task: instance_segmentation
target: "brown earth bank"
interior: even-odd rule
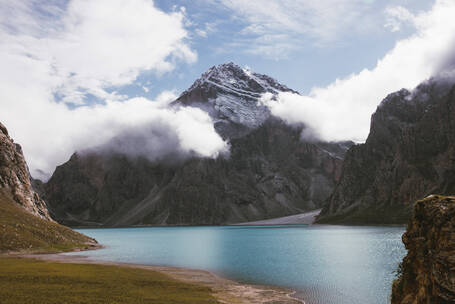
[[[449,196],[430,195],[426,198],[417,202],[414,208],[414,213],[403,236],[403,241],[408,252],[399,267],[398,272],[399,276],[393,284],[392,293],[392,304],[444,304],[455,303],[455,197]]]

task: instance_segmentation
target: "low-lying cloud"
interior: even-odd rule
[[[185,10],[176,8],[174,12],[166,13],[155,7],[153,1],[143,0],[102,0],[40,1],[28,0],[6,1],[0,0],[0,121],[6,125],[12,137],[22,146],[33,176],[45,179],[53,172],[56,166],[66,161],[74,151],[93,148],[111,142],[126,132],[137,132],[136,141],[110,147],[132,153],[132,144],[142,147],[135,152],[154,160],[169,152],[169,146],[179,153],[210,157],[214,157],[226,149],[226,144],[215,131],[210,117],[203,111],[193,108],[172,108],[167,104],[177,97],[171,92],[164,92],[153,100],[142,98],[129,98],[116,93],[113,88],[133,83],[141,72],[164,73],[173,69],[178,62],[190,63],[196,60],[196,53],[190,48],[185,23]],[[94,96],[97,102],[88,100],[87,96]]]
[[[33,176],[44,179],[48,178],[58,164],[65,162],[73,152],[94,149],[100,149],[112,152],[123,153],[133,157],[140,156],[145,157],[152,161],[169,156],[184,157],[188,155],[203,157],[216,157],[220,153],[228,150],[227,145],[215,131],[212,120],[207,113],[197,108],[187,107],[174,108],[167,105],[177,97],[170,93],[163,93],[154,101],[143,98],[135,98],[124,101],[107,101],[102,105],[80,107],[72,110],[61,104],[46,103],[44,108],[30,112],[24,111],[24,118],[30,119],[29,123],[20,122],[11,124],[7,123],[7,127],[14,131],[12,135],[17,141],[16,133],[25,136],[25,141],[18,140],[19,143],[26,143],[24,151]],[[49,112],[54,113],[52,117],[47,116]]]
[[[86,134],[75,134],[72,143],[80,151],[95,151],[107,153],[118,153],[132,157],[144,157],[152,161],[167,159],[181,159],[189,156],[206,157],[217,157],[220,153],[228,152],[228,146],[215,131],[212,120],[207,113],[197,108],[189,107],[170,107],[167,102],[176,99],[172,94],[167,94],[161,98],[169,98],[164,100],[152,101],[142,98],[137,98],[122,102],[111,102],[99,109],[93,108],[87,113],[80,113],[76,110],[75,115],[91,116],[88,120],[84,121],[84,126],[91,126]],[[91,137],[90,134],[95,130],[97,131]],[[92,140],[95,135],[97,140]]]
[[[437,0],[431,10],[417,15],[406,15],[406,21],[412,23],[416,28],[416,33],[409,38],[398,41],[393,49],[388,52],[377,64],[373,69],[365,69],[359,73],[337,80],[325,88],[315,88],[306,96],[289,93],[280,93],[277,98],[266,94],[263,98],[263,102],[270,107],[273,114],[291,123],[304,123],[318,137],[325,140],[353,140],[359,142],[365,141],[369,131],[370,118],[377,106],[388,94],[403,88],[412,89],[421,82],[439,73],[449,74],[454,71],[447,68],[454,64],[455,42],[455,2],[451,0]]]

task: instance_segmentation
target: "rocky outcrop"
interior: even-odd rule
[[[305,142],[300,139],[301,128],[290,127],[277,119],[269,119],[259,128],[240,138],[232,139],[230,156],[215,159],[193,158],[180,162],[151,162],[143,158],[131,158],[117,154],[77,153],[66,163],[58,167],[52,177],[44,187],[47,201],[56,220],[69,225],[107,225],[112,226],[142,224],[172,225],[177,224],[218,224],[250,221],[294,214],[320,207],[330,194],[341,172],[342,156],[351,143],[336,144]]]
[[[0,253],[7,252],[51,252],[83,248],[87,249],[98,246],[95,240],[56,223],[50,217],[46,204],[33,189],[29,172],[20,147],[9,137],[7,129],[0,123]]]
[[[425,199],[417,202],[414,208],[414,214],[408,225],[407,229],[402,238],[408,252],[399,269],[399,276],[392,286],[392,304],[444,304],[455,303],[455,197],[448,197],[432,195]]]
[[[14,201],[31,213],[44,219],[51,220],[45,203],[33,189],[31,184],[29,171],[23,155],[22,150],[19,144],[15,144],[13,140],[9,136],[6,127],[0,123],[0,189],[10,193]]]
[[[404,90],[391,94],[380,104],[372,117],[370,133],[365,143],[354,146],[346,153],[340,180],[318,219],[318,223],[342,223],[361,224],[406,223],[410,216],[413,202],[432,193],[448,194],[455,193],[455,88],[448,82],[432,80],[418,86],[413,92]]]

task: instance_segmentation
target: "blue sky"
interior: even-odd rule
[[[167,105],[211,66],[231,61],[259,73],[267,74],[303,95],[281,94],[274,101],[262,96],[273,114],[290,123],[305,123],[315,136],[326,141],[343,140],[364,141],[368,134],[371,114],[386,95],[402,88],[412,89],[421,82],[438,73],[452,73],[440,69],[455,54],[455,0],[445,0],[173,0],[0,0],[0,121],[7,126],[12,137],[21,144],[33,175],[45,178],[75,151],[102,144],[126,128],[140,128],[144,125],[166,127],[176,140],[178,149],[195,151],[205,157],[214,157],[228,146],[214,131],[213,123],[207,113],[192,109],[171,109]]]
[[[394,32],[386,27],[388,15],[386,8],[401,5],[413,13],[429,9],[435,2],[431,0],[420,0],[408,1],[391,0],[351,1],[360,6],[359,13],[365,16],[354,18],[338,31],[333,30],[335,37],[330,37],[330,40],[321,42],[322,38],[309,33],[290,33],[288,40],[280,41],[290,44],[289,49],[278,47],[273,53],[261,52],[250,54],[251,40],[257,39],[260,35],[241,33],[252,23],[239,11],[224,5],[222,1],[184,1],[156,1],[156,6],[167,12],[175,11],[175,6],[185,6],[186,16],[191,23],[190,45],[198,53],[198,61],[191,64],[179,64],[172,72],[156,77],[156,75],[141,77],[139,82],[143,83],[149,81],[153,83],[148,94],[152,96],[160,93],[162,89],[173,90],[179,93],[189,87],[196,78],[211,66],[231,61],[243,66],[247,65],[254,71],[272,76],[284,84],[300,92],[309,92],[312,87],[326,86],[336,79],[358,72],[365,68],[372,68],[394,45],[396,41],[408,36],[416,30],[406,25]],[[207,37],[198,36],[197,30],[204,30],[207,23],[212,24],[212,31],[207,31]],[[130,94],[145,94],[142,90],[131,89]],[[342,5],[348,1],[331,1]],[[324,22],[323,15],[318,21]],[[291,32],[284,27],[283,32]],[[336,10],[336,4],[332,9]]]

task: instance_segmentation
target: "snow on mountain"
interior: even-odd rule
[[[265,106],[258,103],[259,99],[263,94],[268,92],[274,94],[281,92],[290,92],[299,93],[279,83],[274,79],[269,76],[255,73],[246,68],[243,68],[231,62],[214,66],[204,73],[193,84],[189,89],[182,93],[180,97],[176,100],[175,104],[189,105],[200,108],[208,112],[215,122],[215,128],[223,137],[231,138],[241,136],[258,127],[271,115],[269,109]]]

